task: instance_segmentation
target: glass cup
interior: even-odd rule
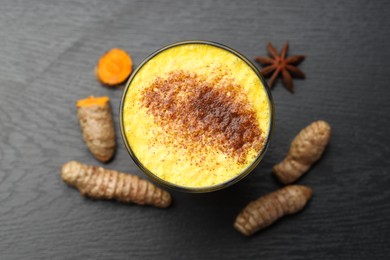
[[[233,49],[218,43],[207,41],[201,41],[184,41],[171,44],[156,51],[147,57],[137,68],[132,74],[126,84],[122,97],[120,107],[120,125],[121,135],[126,148],[131,157],[136,164],[142,171],[159,184],[166,187],[179,191],[195,193],[201,193],[219,190],[230,186],[236,183],[253,171],[263,158],[269,144],[272,133],[274,122],[274,107],[272,97],[267,83],[259,71],[252,62],[240,53]],[[220,48],[229,52],[243,61],[255,72],[263,87],[267,96],[270,110],[269,113],[269,129],[263,145],[256,158],[252,161],[250,165],[233,178],[221,183],[215,185],[203,187],[193,187],[181,186],[167,181],[159,177],[144,166],[142,162],[138,159],[128,141],[125,132],[123,115],[125,99],[127,95],[130,86],[133,80],[142,67],[159,54],[171,48],[187,44],[204,44]]]

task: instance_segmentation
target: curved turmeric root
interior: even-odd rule
[[[312,191],[309,187],[298,185],[290,185],[271,193],[251,202],[240,212],[235,221],[234,226],[238,231],[247,236],[251,235],[260,230],[270,225],[285,215],[293,214],[303,209],[312,195]]]
[[[278,179],[284,184],[288,184],[292,183],[301,177],[311,166],[315,162],[320,158],[324,150],[330,139],[331,131],[330,125],[324,121],[316,121],[305,128],[296,136],[291,144],[288,154],[283,161],[273,167],[273,172]]]
[[[114,86],[122,83],[128,78],[132,71],[132,61],[130,56],[123,50],[118,48],[112,49],[102,56],[98,62],[95,72],[98,80],[102,83],[109,86]]]
[[[77,102],[77,112],[84,140],[91,153],[99,160],[103,162],[109,161],[114,156],[116,145],[116,139],[114,126],[111,109],[109,103],[109,97],[94,97],[92,96]]]
[[[152,205],[161,208],[167,208],[171,203],[171,197],[168,192],[157,187],[149,181],[141,179],[138,176],[122,173],[112,170],[105,169],[101,167],[86,165],[75,161],[71,161],[65,164],[64,164],[61,170],[61,177],[66,183],[78,189],[82,195],[97,199],[114,199],[118,201],[129,203],[130,202],[141,205]]]

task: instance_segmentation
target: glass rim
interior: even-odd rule
[[[127,81],[121,98],[119,116],[121,136],[127,151],[135,163],[145,174],[158,183],[173,190],[191,193],[202,193],[220,190],[228,187],[236,183],[241,180],[254,170],[263,158],[269,145],[274,126],[274,107],[273,100],[269,86],[256,66],[247,58],[239,52],[225,45],[213,41],[197,40],[190,40],[186,41],[181,41],[170,44],[155,51],[146,57],[134,71]],[[256,74],[260,80],[267,95],[270,108],[270,120],[268,132],[263,147],[251,164],[236,176],[224,182],[212,186],[198,187],[181,186],[167,181],[154,174],[141,163],[131,148],[126,137],[123,121],[123,108],[125,99],[130,85],[134,78],[142,67],[153,58],[164,51],[171,48],[187,44],[204,44],[223,49],[235,55],[245,62]]]

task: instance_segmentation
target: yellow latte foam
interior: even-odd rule
[[[247,63],[234,54],[222,48],[206,44],[192,43],[172,47],[161,52],[145,63],[133,78],[128,88],[123,105],[123,126],[125,137],[133,153],[145,168],[161,179],[178,186],[193,188],[209,187],[223,183],[236,177],[252,164],[264,147],[270,128],[271,105],[266,91],[257,75]]]

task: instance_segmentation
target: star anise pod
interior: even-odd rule
[[[305,74],[298,68],[296,67],[300,62],[304,60],[305,56],[301,55],[298,55],[287,57],[287,54],[289,46],[287,42],[282,48],[280,56],[272,44],[268,42],[267,49],[268,53],[271,58],[267,57],[256,57],[255,60],[260,63],[263,67],[261,72],[266,78],[271,77],[268,83],[271,88],[273,87],[278,76],[282,75],[284,85],[290,92],[294,93],[294,86],[293,82],[292,77],[297,78],[305,78]]]

